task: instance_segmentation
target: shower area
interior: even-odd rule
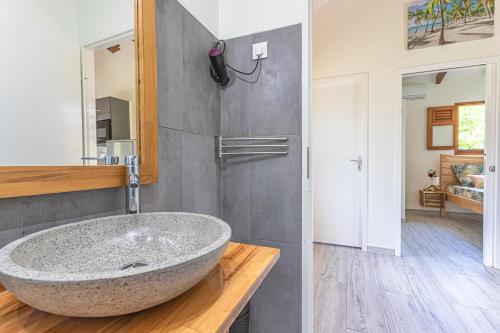
[[[221,190],[221,217],[232,226],[233,241],[280,248],[281,256],[276,266],[251,301],[251,332],[301,332],[301,236],[302,232],[301,213],[301,26],[297,25],[266,32],[227,40],[226,61],[238,69],[251,70],[256,62],[251,58],[252,44],[268,41],[268,58],[261,61],[261,66],[251,77],[230,73],[233,80],[220,91],[220,134],[223,141],[215,142],[223,147],[240,147],[219,149],[219,153],[236,155],[219,155]]]
[[[301,260],[302,252],[302,220],[301,213],[302,155],[301,123],[302,47],[301,24],[225,40],[225,60],[231,67],[247,73],[256,68],[252,75],[243,75],[231,69],[227,70],[230,81],[223,87],[211,78],[209,53],[217,39],[176,1],[160,1],[158,5],[157,30],[158,42],[159,183],[142,187],[141,198],[143,211],[182,211],[212,215],[224,219],[232,228],[232,241],[273,247],[281,249],[280,259],[254,296],[250,304],[250,332],[301,332],[302,282]],[[267,42],[267,57],[255,62],[252,57],[253,44]]]

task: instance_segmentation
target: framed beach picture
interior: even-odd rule
[[[494,33],[494,22],[495,0],[416,0],[408,3],[408,49],[410,50],[476,40],[493,37]]]

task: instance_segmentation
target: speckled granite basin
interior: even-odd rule
[[[211,216],[183,213],[154,213],[111,217],[96,219],[45,230],[19,239],[0,250],[0,280],[9,291],[22,301],[35,308],[59,315],[86,317],[115,316],[139,311],[165,302],[188,290],[204,278],[218,263],[230,239],[232,229],[224,222]]]

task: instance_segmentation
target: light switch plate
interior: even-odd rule
[[[260,58],[263,59],[268,58],[268,42],[262,42],[260,43],[253,44],[253,50],[252,54],[253,56],[253,60],[257,60],[258,59],[258,55],[260,52],[261,56]]]

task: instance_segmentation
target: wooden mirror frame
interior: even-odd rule
[[[454,104],[453,106],[431,107],[427,108],[427,150],[454,150],[458,143],[458,133],[457,129],[458,125],[458,109]],[[433,146],[433,127],[438,126],[453,126],[453,145],[449,146]],[[442,113],[446,115],[442,117],[439,116]]]
[[[143,185],[158,182],[158,129],[157,100],[157,64],[156,41],[156,0],[135,0],[135,36],[137,56],[136,69],[136,82],[138,102],[138,128],[139,154],[141,162],[141,181]],[[100,189],[126,186],[126,166],[0,166],[0,198],[7,198]]]

